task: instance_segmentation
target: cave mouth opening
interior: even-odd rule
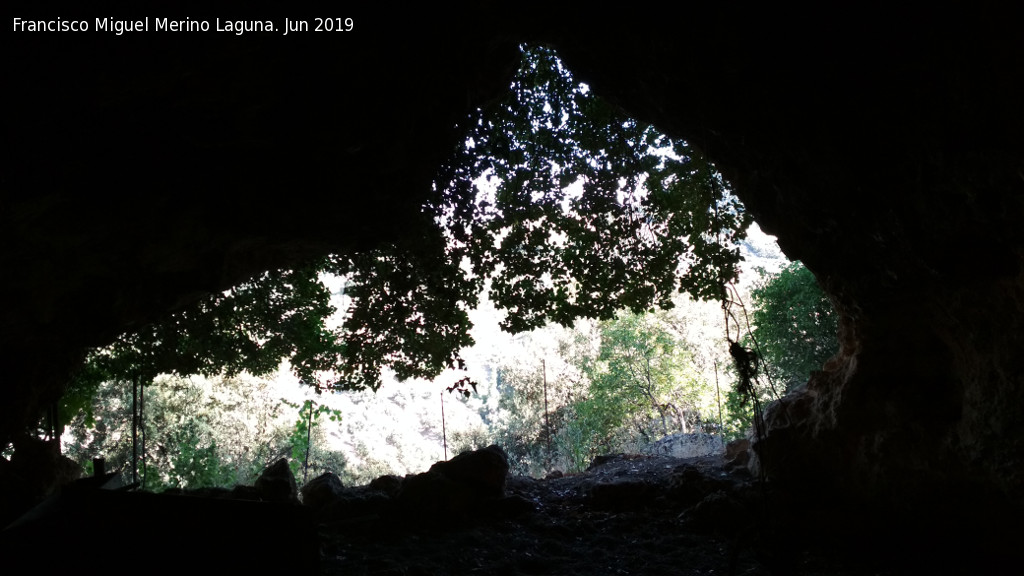
[[[694,245],[691,267],[709,266],[717,277],[730,274],[736,265],[731,241],[742,237],[747,219],[719,173],[684,142],[674,142],[610,106],[594,100],[586,86],[574,81],[550,50],[524,48],[521,72],[512,83],[513,97],[499,103],[486,131],[476,130],[466,141],[476,155],[460,166],[470,176],[436,189],[435,223],[450,224],[454,216],[482,210],[481,203],[497,206],[470,224],[463,222],[429,238],[364,257],[332,257],[308,269],[267,273],[180,314],[168,325],[152,324],[92,357],[93,370],[80,371],[83,394],[72,393],[64,412],[71,412],[103,378],[119,373],[151,379],[159,372],[234,372],[244,365],[261,372],[277,366],[264,358],[276,353],[306,361],[295,369],[301,381],[324,387],[375,386],[380,363],[386,355],[398,377],[424,377],[440,364],[458,365],[460,360],[449,351],[419,341],[466,331],[469,322],[463,313],[479,296],[467,291],[445,291],[422,278],[474,285],[478,277],[466,277],[462,264],[482,257],[472,250],[493,250],[516,265],[503,267],[502,287],[490,291],[518,312],[505,318],[511,329],[526,329],[550,316],[565,323],[580,314],[607,318],[622,303],[638,310],[657,298],[664,305],[677,286],[707,297],[714,283],[694,273],[685,285],[677,276],[689,272],[665,256],[681,249],[680,240],[688,235]],[[302,306],[322,312],[330,306],[317,278],[327,270],[347,274],[352,285],[347,299],[368,303],[369,307],[345,313],[363,339],[342,340],[341,345],[366,350],[366,361],[347,364],[367,371],[329,382],[319,381],[315,370],[336,359],[339,349],[322,343],[329,330]],[[531,310],[533,294],[523,291],[521,279],[536,277],[535,264],[568,261],[574,263],[536,280],[553,310]],[[485,203],[477,196],[453,196],[474,186],[483,174],[511,184],[494,191]],[[239,311],[253,314],[242,322],[248,327],[217,342],[201,332],[210,326],[227,326]],[[643,280],[626,262],[635,257],[657,265],[661,279]],[[274,323],[308,337],[309,351],[266,328]],[[612,280],[594,279],[593,265],[611,265],[610,259],[627,272]],[[483,231],[493,222],[491,245],[468,247],[472,225]],[[389,303],[366,287],[374,282],[389,284],[390,296],[407,292],[398,303]],[[406,333],[371,341],[373,327],[386,335],[395,328],[380,324],[382,318],[397,322]],[[595,234],[603,259],[580,259]],[[574,276],[590,275],[589,285],[562,290]],[[608,234],[626,235],[628,241],[599,245]],[[582,248],[564,240],[573,234],[584,236]],[[672,212],[689,209],[690,219],[671,218]],[[618,301],[605,302],[604,294],[617,292]],[[692,199],[663,200],[674,194]],[[351,281],[360,274],[369,279]]]

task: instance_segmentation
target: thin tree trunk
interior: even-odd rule
[[[138,438],[138,426],[139,422],[138,411],[138,377],[134,377],[132,381],[133,388],[132,409],[133,416],[132,421],[132,483],[135,484],[138,482],[138,452],[137,448]]]

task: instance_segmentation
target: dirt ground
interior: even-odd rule
[[[378,514],[369,506],[361,514],[321,524],[323,574],[390,576],[477,574],[484,575],[764,575],[773,574],[848,575],[902,573],[879,570],[874,558],[854,555],[826,547],[794,544],[783,527],[775,526],[761,511],[764,488],[742,468],[729,468],[720,457],[683,458],[619,455],[600,459],[583,474],[540,480],[521,477],[510,477],[506,490],[509,497],[495,507],[453,517],[410,518],[396,522],[394,514]]]

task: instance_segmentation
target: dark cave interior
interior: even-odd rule
[[[196,298],[309,256],[370,248],[413,229],[435,170],[457,138],[456,124],[469,110],[495,97],[508,83],[520,41],[551,44],[577,76],[624,110],[696,145],[718,165],[762,227],[777,236],[784,251],[813,271],[841,314],[841,352],[801,390],[768,410],[769,436],[757,446],[774,487],[802,501],[827,500],[837,509],[878,511],[925,524],[940,517],[968,532],[981,524],[1005,535],[1024,509],[1024,93],[1024,49],[1011,9],[944,9],[744,7],[707,2],[674,19],[656,11],[622,14],[597,26],[570,12],[537,18],[475,7],[437,17],[429,29],[410,15],[359,18],[366,26],[346,37],[209,34],[16,34],[9,38],[7,139],[0,218],[3,315],[4,401],[0,406],[0,438],[6,446],[56,397],[85,350]],[[268,2],[260,18],[279,13]]]

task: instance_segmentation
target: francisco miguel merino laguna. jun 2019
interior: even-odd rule
[[[146,18],[135,20],[125,20],[110,18],[95,18],[91,26],[89,20],[79,20],[58,18],[49,20],[36,20],[17,17],[13,19],[13,32],[43,33],[70,32],[87,32],[91,31],[113,33],[118,36],[127,33],[151,32],[226,32],[238,35],[255,32],[281,32],[283,36],[291,32],[344,32],[353,31],[355,21],[351,18],[330,17],[307,20],[299,20],[284,18],[283,26],[277,26],[273,20],[232,20],[216,18],[212,21],[187,18],[176,20],[165,18]]]

